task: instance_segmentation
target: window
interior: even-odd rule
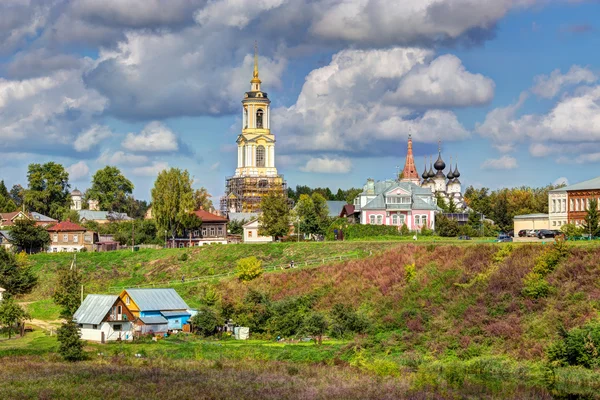
[[[427,227],[427,215],[422,215],[421,217],[421,221],[422,225],[425,225],[423,226]]]
[[[261,109],[259,109],[256,114],[256,128],[263,128],[263,110]]]
[[[415,218],[415,225],[419,226],[421,224],[421,220],[419,215],[416,215]]]
[[[210,230],[210,234],[213,238],[215,235],[215,227],[211,227]]]
[[[92,241],[93,236],[90,234],[85,234],[84,237],[84,241],[87,243],[91,243]]]
[[[570,201],[570,210],[573,211],[574,209],[574,202],[572,198]]]
[[[94,324],[93,327],[93,329],[98,329],[98,325]]]
[[[244,129],[247,129],[248,125],[248,112],[247,108],[244,108]]]
[[[382,225],[383,221],[383,217],[380,215],[378,215],[377,218],[377,223],[378,225]]]
[[[120,324],[117,324],[113,325],[113,330],[116,331],[121,331],[122,329],[122,325]]]
[[[202,235],[203,237],[207,235],[207,230],[208,229],[204,228],[202,230]]]
[[[118,306],[117,307],[117,314],[122,314],[122,306],[120,305]]]
[[[402,214],[400,216],[400,225],[404,225],[405,223],[405,216],[406,215]]]
[[[371,224],[375,224],[375,216],[373,215],[372,214],[369,218],[369,223]]]
[[[552,201],[552,212],[556,212],[556,201],[554,198]]]
[[[78,243],[78,236],[79,235],[75,234],[73,236],[73,241],[74,243]]]
[[[395,213],[392,217],[392,225],[398,225],[398,217]]]
[[[223,229],[224,228],[220,227],[218,229],[218,235],[221,236],[223,235]]]
[[[79,328],[83,328],[83,324],[78,324]]]
[[[130,299],[128,295],[127,297],[126,295],[125,300],[126,305],[130,305]]]
[[[63,234],[63,242],[68,242],[68,234]]]
[[[250,229],[250,231],[248,231],[248,237],[251,238],[253,237],[253,233]]]
[[[256,166],[259,167],[265,167],[265,147],[261,145],[259,145],[256,150]]]
[[[58,236],[59,235],[55,234],[53,236],[53,242],[58,242]]]
[[[553,226],[556,226],[556,221],[553,221]]]

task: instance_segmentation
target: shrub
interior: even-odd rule
[[[204,336],[209,336],[215,333],[218,327],[222,322],[215,311],[209,307],[203,307],[199,309],[197,314],[192,317],[191,321],[195,331],[196,332]]]
[[[57,331],[57,338],[59,342],[59,354],[67,361],[73,362],[82,360],[85,358],[85,354],[83,350],[83,343],[80,337],[79,329],[75,322],[71,320],[69,320],[60,327]]]
[[[343,229],[345,239],[358,239],[382,236],[399,236],[403,233],[395,226],[379,225],[346,224],[342,226],[338,219],[328,228],[326,236],[329,240],[334,238],[333,229]]]
[[[322,344],[322,337],[327,330],[328,324],[327,320],[323,314],[317,312],[313,312],[305,317],[302,327],[303,332],[308,335],[313,336],[318,344]]]
[[[413,264],[408,264],[404,266],[405,274],[405,281],[408,285],[409,284],[414,280],[416,273],[416,268],[415,263],[411,263]]]
[[[562,328],[560,332],[561,340],[550,347],[547,352],[549,360],[558,365],[582,366],[588,368],[600,368],[600,322],[592,322],[580,327],[575,328],[567,332]]]
[[[240,259],[237,263],[237,274],[238,278],[242,281],[250,281],[260,276],[263,272],[260,261],[256,257],[252,256],[246,258]]]
[[[180,261],[184,262],[188,260],[189,256],[187,252],[182,253],[179,257],[179,261]]]
[[[446,215],[442,214],[437,214],[435,217],[435,225],[437,234],[442,237],[454,237],[458,236],[460,231],[460,227],[457,221],[449,219]]]
[[[544,277],[540,273],[530,272],[525,277],[523,280],[524,286],[522,290],[524,296],[536,299],[540,298],[545,297],[549,294],[551,287]]]
[[[433,236],[434,231],[425,227],[423,227],[420,232],[421,236]]]
[[[332,323],[330,332],[332,337],[341,338],[345,337],[350,334],[359,333],[365,333],[369,327],[369,321],[363,316],[358,314],[353,308],[348,305],[339,303],[334,305],[330,314]]]
[[[273,303],[270,308],[270,317],[268,321],[268,331],[274,335],[280,335],[283,337],[290,337],[295,335],[300,331],[304,319],[307,313],[311,311],[316,299],[314,296],[307,295],[298,297],[281,300]]]
[[[400,229],[400,235],[403,236],[409,236],[411,233],[409,229],[406,224],[403,224],[401,228]]]

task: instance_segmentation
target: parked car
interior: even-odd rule
[[[527,233],[527,237],[537,237],[539,232],[539,230],[529,230]]]
[[[507,232],[507,235],[511,237],[514,237],[514,230],[511,230]]]
[[[540,239],[550,238],[554,238],[556,235],[556,233],[555,232],[550,230],[543,229],[538,232],[537,237]]]
[[[519,231],[518,234],[519,237],[526,237],[527,233],[527,230],[523,229]]]
[[[513,240],[514,239],[507,234],[503,233],[500,233],[497,238],[497,242],[512,242]]]

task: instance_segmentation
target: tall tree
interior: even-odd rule
[[[194,191],[194,196],[195,210],[199,210],[201,209],[210,212],[212,212],[214,209],[213,203],[211,199],[212,196],[208,193],[207,188],[202,187]]]
[[[36,253],[45,250],[51,242],[50,236],[44,227],[36,225],[34,221],[29,219],[16,220],[11,229],[11,242],[20,249],[25,251],[29,254]]]
[[[195,208],[192,185],[192,180],[187,170],[183,170],[172,168],[160,172],[151,191],[152,197],[152,211],[160,233],[166,231],[173,237],[177,234],[181,234],[184,228],[184,224],[189,214]]]
[[[309,196],[306,194],[302,194],[299,199],[295,209],[296,214],[300,218],[301,228],[299,231],[312,234],[324,234],[330,222],[328,216],[329,212],[325,198],[320,193],[316,192]]]
[[[25,261],[19,262],[13,254],[0,247],[0,287],[4,288],[9,297],[23,295],[31,292],[37,283],[37,278],[29,264]]]
[[[16,210],[17,206],[11,198],[9,193],[5,185],[3,180],[0,180],[0,213],[8,212],[12,212]]]
[[[15,327],[20,326],[26,319],[30,319],[30,316],[17,304],[13,298],[7,298],[0,301],[0,325],[4,326],[8,333],[8,337],[10,340],[12,332],[15,330]]]
[[[593,237],[600,236],[600,230],[599,221],[600,219],[598,211],[598,202],[595,198],[590,200],[586,216],[585,217],[583,226],[585,234],[589,234]]]
[[[77,267],[74,259],[72,264],[69,266],[63,266],[59,271],[58,279],[55,291],[53,295],[53,299],[56,304],[62,307],[61,312],[61,316],[68,319],[72,317],[81,304],[80,291],[82,280],[82,275]]]
[[[28,188],[25,192],[24,198],[24,202],[27,208],[31,211],[35,211],[53,218],[59,219],[64,211],[69,208],[70,203],[69,190],[70,186],[68,182],[69,174],[62,165],[53,162],[49,162],[45,164],[30,164],[28,168]]]
[[[262,214],[259,218],[260,227],[259,234],[265,236],[271,236],[277,239],[288,234],[289,230],[289,222],[290,212],[286,198],[282,195],[275,192],[271,192],[266,196],[262,198],[261,205]]]
[[[17,207],[21,207],[23,203],[25,189],[19,184],[14,184],[10,191],[10,197]]]
[[[98,200],[100,209],[106,211],[126,212],[129,211],[128,197],[132,194],[134,187],[133,183],[125,177],[117,167],[111,166],[107,166],[95,172],[92,178],[92,184],[85,194],[85,200]]]
[[[448,205],[446,201],[440,192],[437,192],[435,196],[437,201],[437,206],[443,210],[445,212],[449,212],[448,209]]]

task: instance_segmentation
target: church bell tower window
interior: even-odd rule
[[[260,129],[261,128],[263,128],[263,110],[261,109],[259,109],[256,114],[256,127]]]
[[[265,150],[264,146],[261,145],[256,148],[256,166],[259,167],[265,167]]]

